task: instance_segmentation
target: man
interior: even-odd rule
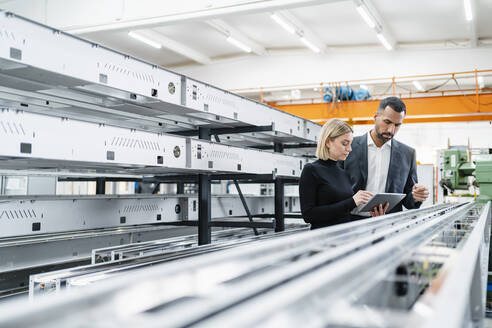
[[[389,97],[382,100],[374,117],[376,126],[367,134],[353,138],[352,151],[344,162],[344,167],[350,177],[354,191],[365,190],[375,193],[403,193],[408,195],[397,205],[389,212],[397,212],[402,210],[402,205],[409,209],[419,208],[429,195],[428,189],[424,186],[417,184],[417,171],[415,149],[393,139],[398,131],[406,114],[406,107],[402,100],[397,97]],[[371,212],[372,216],[384,214],[386,207],[382,204]]]

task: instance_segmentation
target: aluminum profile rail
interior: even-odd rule
[[[214,115],[219,115],[237,120],[242,119],[247,123],[257,126],[261,126],[274,124],[275,131],[259,133],[258,139],[272,140],[272,137],[279,141],[289,136],[295,137],[289,141],[298,141],[303,140],[312,142],[317,141],[317,136],[320,130],[320,126],[315,123],[292,115],[269,109],[266,105],[260,104],[247,99],[219,89],[192,79],[186,78],[186,85],[187,90],[185,101],[186,106],[194,109],[200,112],[194,115],[198,117],[204,117]],[[215,113],[210,113],[211,108],[215,109]]]
[[[51,170],[55,166],[58,171],[94,173],[99,175],[103,172],[115,174],[170,174],[182,173],[186,174],[203,173],[274,174],[291,178],[299,177],[306,159],[292,156],[202,140],[197,140],[186,137],[123,128],[20,111],[4,109],[0,111],[0,137],[2,141],[0,152],[0,168],[11,169]]]
[[[270,293],[271,289],[281,286],[291,280],[297,279],[301,276],[328,264],[333,264],[356,251],[374,244],[377,240],[388,239],[393,235],[417,225],[431,221],[432,216],[417,218],[411,223],[405,222],[395,223],[391,228],[373,233],[364,233],[358,238],[343,242],[337,244],[333,239],[327,238],[316,245],[302,246],[292,249],[285,250],[246,261],[241,269],[230,269],[231,263],[218,264],[218,267],[210,268],[204,272],[211,271],[209,281],[205,282],[203,288],[208,292],[194,291],[186,290],[177,292],[173,301],[166,296],[159,300],[163,303],[150,305],[144,312],[156,313],[153,319],[147,320],[145,315],[134,317],[138,321],[142,320],[145,325],[152,325],[152,320],[161,321],[164,317],[169,326],[178,327],[192,325],[201,321],[215,313],[226,310],[233,304],[239,303],[266,292]],[[69,279],[66,284],[71,287],[81,287],[105,277],[97,274],[92,274],[85,276]],[[174,301],[183,302],[179,309],[173,309],[173,306],[167,306]],[[254,312],[249,312],[251,319],[255,317]],[[172,283],[173,278],[168,277],[168,283]],[[185,311],[189,311],[189,315],[184,315]],[[183,278],[178,277],[175,282]],[[228,272],[225,268],[229,268]]]
[[[110,278],[129,271],[202,254],[210,253],[229,248],[241,246],[251,242],[284,236],[308,230],[309,226],[301,224],[288,224],[286,231],[269,235],[267,230],[258,236],[252,235],[251,229],[232,229],[224,231],[212,232],[213,244],[198,246],[197,235],[186,236],[154,241],[141,244],[134,244],[106,249],[93,250],[94,260],[99,255],[104,256],[108,250],[112,252],[117,248],[119,257],[108,261],[101,261],[97,263],[44,273],[32,275],[29,280],[29,293],[30,299],[58,291],[70,286],[70,280],[88,276],[94,277],[96,274],[98,281]],[[136,254],[124,256],[125,248],[130,252],[138,250]]]
[[[187,150],[188,151],[187,158],[188,161],[187,166],[196,170],[204,170],[208,171],[213,170],[226,172],[263,174],[274,173],[275,175],[287,177],[299,177],[306,161],[302,158],[267,152],[259,152],[253,149],[245,148],[240,149],[235,146],[222,145],[222,144],[193,139],[188,139]]]
[[[134,243],[124,245],[120,245],[102,248],[93,249],[91,255],[91,264],[95,264],[103,262],[111,262],[123,259],[141,257],[149,254],[154,255],[154,254],[177,250],[198,246],[198,235],[194,234],[185,236]],[[251,238],[251,229],[247,228],[236,228],[220,231],[212,232],[212,242],[217,241],[224,241],[230,239],[239,239],[247,236]],[[304,229],[308,229],[309,225],[305,225]],[[263,234],[267,233],[267,229],[261,233]]]
[[[94,326],[110,324],[104,318],[111,318],[113,326],[141,324],[147,326],[159,323],[165,318],[169,326],[180,326],[198,322],[202,319],[230,308],[232,304],[241,304],[241,300],[253,299],[260,295],[266,295],[290,281],[294,282],[323,268],[345,268],[339,263],[344,263],[350,259],[350,269],[357,267],[359,273],[365,270],[351,259],[355,256],[365,264],[367,260],[361,254],[369,253],[379,257],[388,257],[387,246],[408,250],[403,242],[425,233],[431,237],[462,218],[473,205],[469,205],[444,209],[436,208],[435,214],[413,219],[411,223],[393,224],[388,220],[388,228],[383,232],[365,235],[340,247],[330,247],[329,236],[351,231],[362,225],[394,217],[390,215],[380,218],[361,221],[253,244],[245,248],[236,248],[164,265],[136,271],[131,274],[112,279],[96,286],[73,293],[65,294],[59,298],[44,298],[42,304],[36,304],[27,311],[24,307],[23,315],[16,315],[13,309],[23,303],[11,304],[10,308],[0,309],[2,314],[9,314],[9,320],[3,319],[2,324],[7,327],[17,324],[36,324],[36,315],[43,313],[44,324],[55,326],[70,322],[83,322],[89,318]],[[181,315],[174,306],[173,300],[180,300]],[[50,310],[63,305],[63,315]],[[415,212],[410,211],[403,213],[412,217]],[[338,282],[339,289],[347,286]],[[269,252],[262,251],[267,248]],[[338,277],[343,280],[343,275]]]
[[[12,237],[4,238],[0,239],[0,256],[2,265],[0,268],[0,274],[4,275],[7,272],[13,272],[52,264],[75,261],[82,259],[90,259],[92,249],[106,247],[109,245],[114,245],[127,244],[140,241],[143,242],[156,239],[169,238],[185,234],[193,234],[195,229],[187,227],[181,227],[146,225],[90,229],[79,231],[75,231]]]
[[[92,260],[94,264],[96,259],[105,257],[112,261],[128,258],[145,256],[145,254],[152,255],[171,251],[176,248],[187,248],[191,243],[188,241],[183,241],[178,238],[174,241],[168,242],[164,240],[164,249],[160,242],[150,242],[143,245],[139,245],[115,247],[101,250],[94,250]],[[378,233],[388,228],[388,220],[381,221],[374,221],[369,224],[362,225],[355,230],[342,234],[336,234],[328,237],[325,242],[329,242],[332,247],[338,247],[357,239],[365,235]],[[68,286],[74,285],[78,287],[87,285],[93,282],[100,281],[102,278],[101,272],[104,270],[99,270],[95,272],[90,271],[85,274],[78,273],[76,277],[65,278]],[[414,220],[419,216],[426,218],[431,217],[435,214],[436,208],[417,210],[412,217],[398,213],[389,219],[392,220],[392,225],[399,224],[407,224]],[[104,273],[104,279],[110,278],[118,268],[111,267],[108,271],[108,273]],[[49,277],[50,273],[38,275],[44,283],[46,281],[45,277]],[[240,235],[234,236],[237,242],[242,236]],[[132,268],[125,265],[124,270],[127,271]],[[55,272],[52,274],[58,278],[58,274]],[[92,269],[88,265],[86,268]]]
[[[198,220],[198,195],[161,195],[139,194],[137,195],[102,195],[80,196],[4,196],[0,197],[0,241],[17,236],[37,235],[41,234],[128,226],[143,224],[157,224],[167,222]],[[234,195],[213,195],[211,201],[211,212],[213,218],[234,218],[247,216],[240,199]],[[258,215],[263,215],[274,212],[274,198],[270,196],[245,196],[245,200],[253,216]],[[299,204],[298,197],[285,197],[285,209],[297,209]]]
[[[189,241],[190,237],[176,238],[171,240],[155,241],[134,245],[117,246],[99,250],[93,250],[92,255],[92,263],[97,263],[96,259],[108,258],[110,263],[90,265],[34,275],[30,277],[30,297],[57,291],[66,286],[79,288],[104,279],[114,278],[123,272],[127,272],[147,266],[182,258],[236,246],[255,240],[271,238],[271,236],[248,237],[242,234],[233,234],[230,239],[222,237],[231,233],[225,231],[218,233],[214,239],[218,245],[188,249],[197,245],[195,241]],[[398,213],[384,220],[375,220],[366,225],[359,224],[358,228],[344,234],[336,233],[330,236],[329,242],[331,247],[340,246],[368,234],[372,234],[387,229],[388,220],[392,220],[392,224],[403,224],[422,216],[426,218],[432,217],[437,209],[446,207],[442,205],[431,208],[416,210],[412,216],[408,216]],[[275,236],[283,236],[306,229],[289,225],[287,233],[276,234]],[[226,243],[230,241],[235,243]]]
[[[246,135],[251,142],[257,137],[259,145],[266,142],[314,142],[319,133],[320,126],[309,121],[167,70],[57,30],[7,12],[0,11],[0,98],[13,107],[53,115],[74,118],[156,132],[171,132],[197,129],[202,126],[213,127],[262,126],[274,125],[272,131]],[[238,138],[239,143],[245,138]]]
[[[482,325],[485,312],[485,301],[490,231],[490,202],[486,204],[469,204],[454,213],[449,213],[374,246],[348,256],[335,265],[317,270],[281,286],[273,292],[263,294],[227,311],[197,323],[195,327],[212,327],[218,323],[224,325],[235,322],[237,327],[270,327],[282,324],[288,327],[298,327],[300,323],[308,327],[461,327]],[[251,315],[248,319],[244,310]]]
[[[177,227],[158,225],[140,225],[134,226],[92,229],[76,231],[4,238],[0,239],[0,278],[0,297],[11,295],[10,291],[28,292],[29,276],[36,273],[56,270],[90,263],[91,252],[93,248],[107,247],[109,245],[116,245],[132,243],[192,234],[196,233],[196,229],[192,227]]]
[[[77,274],[71,277],[63,277],[63,282],[68,287],[81,288],[95,282],[99,282],[103,279],[107,279],[115,277],[122,271],[127,272],[131,270],[137,269],[142,267],[142,265],[135,266],[131,265],[122,265],[122,268],[114,266],[108,269],[99,270],[93,273],[92,267],[88,266],[80,269],[89,269],[86,273],[82,273],[78,270]],[[326,240],[325,243],[329,243],[331,247],[340,247],[365,235],[380,233],[388,228],[388,222],[381,221],[365,226],[361,226],[357,229],[348,233],[342,234],[337,234]],[[392,224],[398,224],[402,226],[417,218],[418,214],[426,219],[436,214],[428,215],[429,209],[414,214],[413,216],[394,215]],[[60,286],[58,281],[61,277],[55,272],[52,274],[56,277],[57,281],[51,283],[52,286]],[[41,280],[46,286],[46,277],[50,277],[50,274],[40,274]],[[171,251],[175,246],[180,247],[180,245],[171,245]],[[156,262],[151,256],[148,261]],[[134,249],[138,254],[138,245]],[[158,246],[156,252],[162,252]],[[146,252],[146,247],[142,247],[143,251]],[[133,250],[129,248],[130,256]],[[234,246],[240,242],[236,240]],[[167,247],[163,252],[168,252]],[[188,256],[189,252],[183,252]],[[260,240],[266,237],[259,237]],[[179,257],[181,254],[175,254]],[[150,253],[152,256],[152,249]]]
[[[50,270],[87,263],[93,249],[192,234],[195,239],[196,228],[189,226],[172,226],[167,224],[194,223],[198,218],[198,200],[196,195],[140,195],[49,196],[0,196],[0,224],[2,228],[0,232],[0,291],[28,286],[29,275]],[[247,215],[240,199],[232,195],[214,195],[211,200],[213,221],[240,223],[245,222]],[[272,224],[270,219],[256,219],[256,216],[262,217],[274,211],[274,199],[270,196],[245,196],[245,200],[253,216],[259,223]],[[299,206],[298,197],[285,197],[285,209],[295,210]]]
[[[491,210],[491,202],[488,202],[480,212],[477,208],[471,218],[473,226],[473,230],[467,237],[459,252],[453,257],[452,269],[444,280],[441,289],[436,293],[428,293],[422,303],[422,307],[428,306],[433,310],[430,317],[426,317],[424,313],[415,313],[416,319],[412,320],[423,327],[461,327],[469,324],[482,325],[484,316],[488,275],[490,238],[491,221],[492,217]],[[468,227],[464,222],[464,230]]]
[[[105,228],[130,226],[140,224],[153,224],[168,221],[176,221],[184,219],[181,207],[187,201],[187,197],[147,195],[130,195],[126,196],[108,195],[95,195],[93,196],[17,196],[0,198],[0,221],[3,228],[1,232],[0,237],[7,238],[30,235]]]

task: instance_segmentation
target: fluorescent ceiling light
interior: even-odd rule
[[[415,87],[420,91],[424,91],[425,90],[421,83],[419,81],[415,80],[412,82]]]
[[[485,86],[485,81],[483,76],[479,76],[477,80],[478,80],[478,83],[479,89],[483,89]]]
[[[378,33],[377,36],[377,37],[384,47],[389,51],[393,49],[392,45],[388,42],[382,33]]]
[[[252,48],[244,44],[230,36],[225,39],[230,43],[244,51],[248,53],[250,53],[252,50]]]
[[[465,17],[467,21],[471,21],[473,19],[471,3],[471,0],[464,0]]]
[[[311,42],[305,38],[304,37],[300,37],[300,40],[310,49],[314,52],[316,53],[320,53],[321,52],[320,48],[319,48]]]
[[[357,11],[370,28],[374,28],[376,27],[376,23],[375,22],[371,17],[367,10],[361,5],[360,5],[356,7],[356,9]]]
[[[162,45],[157,42],[143,36],[132,31],[131,30],[128,34],[129,36],[146,44],[157,49],[163,48],[162,47]]]
[[[296,28],[291,24],[282,18],[282,17],[275,13],[274,13],[269,16],[274,20],[274,21],[287,31],[292,34],[295,34],[296,32]]]

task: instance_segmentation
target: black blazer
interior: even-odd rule
[[[417,173],[416,154],[414,149],[396,140],[392,139],[390,161],[385,191],[389,193],[403,193],[407,195],[402,202],[393,208],[390,213],[401,211],[403,206],[408,209],[412,209],[419,208],[422,203],[414,200],[412,194],[412,186],[418,182]],[[365,189],[367,184],[368,166],[367,143],[368,133],[354,138],[352,144],[352,151],[344,162],[344,167],[350,178],[354,192]]]

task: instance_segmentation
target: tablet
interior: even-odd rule
[[[387,213],[396,206],[402,199],[406,197],[406,194],[396,193],[378,193],[371,198],[366,204],[360,206],[360,210],[358,207],[357,210],[359,212],[369,212],[373,210],[373,208],[381,204],[384,206],[389,201],[389,205],[386,211]]]

